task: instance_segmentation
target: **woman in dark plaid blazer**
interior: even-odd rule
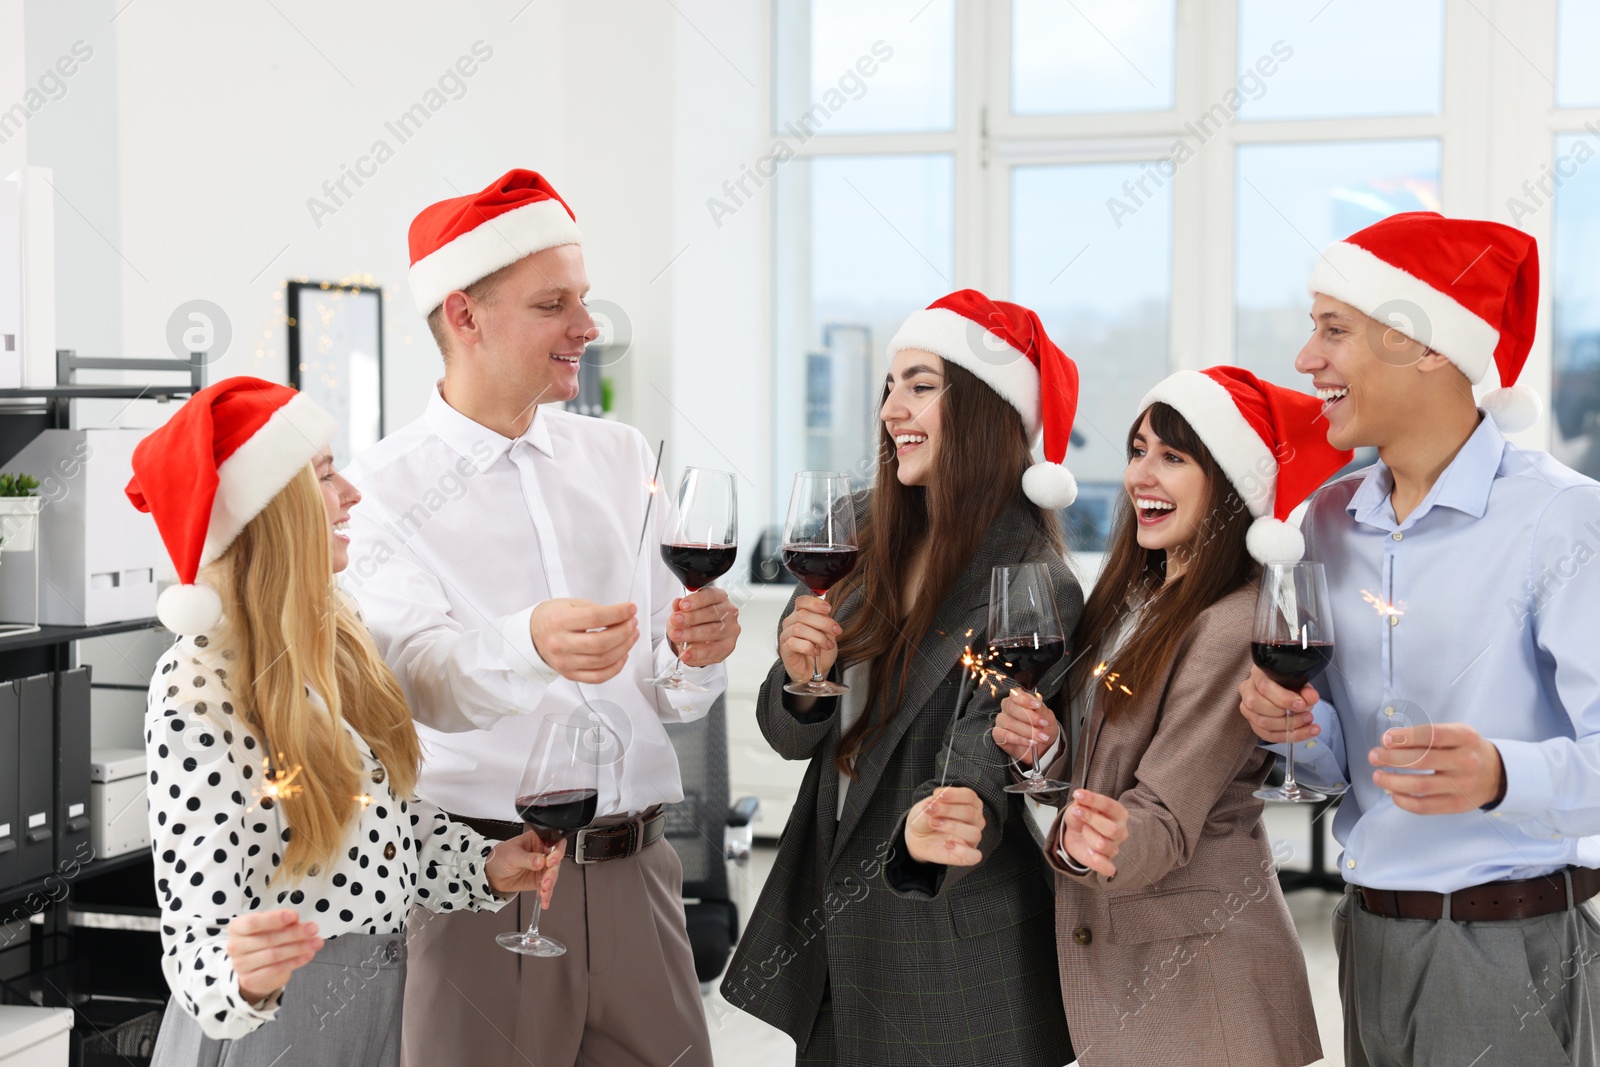
[[[1082,610],[1082,593],[1065,562],[1057,516],[1021,491],[1039,413],[1041,362],[1046,383],[1077,375],[1030,312],[965,290],[914,316],[891,342],[876,487],[855,499],[862,543],[861,564],[829,603],[796,594],[779,631],[779,658],[763,687],[757,713],[764,735],[782,757],[810,761],[773,867],[722,986],[725,998],[793,1036],[801,1064],[1060,1066],[1073,1058],[1059,994],[1049,884],[1022,809],[1006,792],[1008,763],[989,738],[999,701],[991,689],[974,685],[961,660],[968,646],[982,647],[991,568],[1028,560],[1048,563],[1063,624],[1070,631]],[[905,846],[905,814],[942,785],[957,786],[989,815],[984,830],[965,845],[986,857],[980,868],[918,864]],[[811,677],[812,658],[852,688],[843,698],[795,697],[782,686]],[[1064,663],[1043,678],[1046,694],[1059,687]],[[1046,422],[1046,453],[1066,430]]]

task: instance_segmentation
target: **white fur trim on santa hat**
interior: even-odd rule
[[[221,620],[222,606],[219,595],[210,585],[202,584],[170,586],[159,595],[157,603],[157,618],[166,629],[177,635],[195,635],[207,633]]]
[[[1522,384],[1518,384],[1508,388],[1497,388],[1486,393],[1477,405],[1493,419],[1498,429],[1505,433],[1514,433],[1531,428],[1538,419],[1543,409],[1542,400],[1535,391]]]
[[[948,308],[930,308],[913,313],[890,340],[887,351],[891,360],[901,350],[911,348],[930,352],[965,369],[980,379],[1017,410],[1030,438],[1037,438],[1041,427],[1039,370],[1026,355],[977,323]]]
[[[336,421],[309,397],[300,392],[275,411],[265,423],[218,467],[219,482],[213,503],[204,549],[199,565],[203,567],[219,558],[247,523],[257,515],[333,438],[338,429]]]
[[[1026,496],[1035,504],[1043,508],[1057,510],[1068,507],[1076,500],[1078,488],[1075,478],[1064,465],[1045,462],[1032,464],[1024,473],[1022,479],[1022,487]]]
[[[1304,557],[1305,543],[1302,531],[1288,523],[1268,516],[1255,519],[1247,531],[1246,546],[1251,557],[1260,563],[1288,563],[1300,561]]]
[[[1311,296],[1320,292],[1350,305],[1370,317],[1378,318],[1447,357],[1474,384],[1480,382],[1493,362],[1493,354],[1499,342],[1499,330],[1450,297],[1414,275],[1349,242],[1336,242],[1323,253],[1307,286]],[[1419,313],[1425,321],[1415,322]]]
[[[530,254],[563,244],[582,244],[581,235],[574,220],[559,201],[551,199],[530,203],[492,218],[417,261],[409,270],[409,283],[418,309],[425,317],[438,307],[449,293],[461,289]]]
[[[1184,370],[1174,373],[1159,383],[1143,397],[1138,408],[1141,412],[1156,402],[1166,403],[1181,414],[1201,439],[1254,517],[1270,516],[1273,510],[1278,466],[1271,450],[1239,410],[1232,396],[1224,386],[1200,371]]]

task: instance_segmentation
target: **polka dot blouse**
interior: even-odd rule
[[[265,747],[236,712],[230,685],[228,659],[201,636],[180,638],[158,664],[151,685],[146,717],[150,825],[158,898],[162,910],[163,970],[175,997],[212,1038],[238,1039],[277,1014],[277,997],[258,1008],[243,1000],[226,948],[228,921],[242,913],[288,907],[317,924],[320,935],[400,933],[413,903],[434,911],[497,910],[504,902],[489,888],[483,866],[493,844],[425,802],[399,800],[388,786],[386,772],[359,734],[350,731],[364,766],[362,805],[336,860],[293,882],[286,876],[268,884],[281,862],[290,832],[263,773]]]

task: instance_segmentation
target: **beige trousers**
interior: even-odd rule
[[[494,943],[497,933],[526,928],[532,894],[525,894],[496,913],[464,912],[437,914],[414,908],[410,917],[402,1060],[404,1067],[468,1064],[484,1067],[712,1067],[709,1035],[684,923],[681,863],[669,842],[661,840],[629,858],[585,865],[566,859],[549,908],[541,918],[540,931],[564,943],[569,951],[560,957],[534,958],[507,951]]]

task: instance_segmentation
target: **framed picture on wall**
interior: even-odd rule
[[[383,385],[382,293],[380,288],[327,282],[288,282],[287,304],[289,383],[322,405],[340,425],[331,447],[336,467],[343,467],[354,457],[378,441],[384,434]]]

